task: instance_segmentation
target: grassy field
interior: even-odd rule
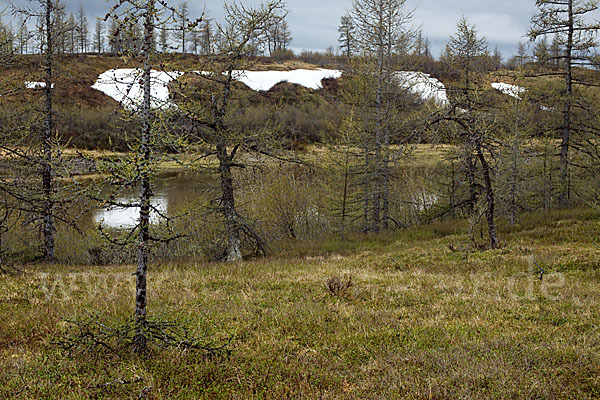
[[[347,242],[331,241],[295,243],[284,250],[286,255],[232,265],[212,264],[152,265],[149,277],[149,309],[154,315],[187,321],[194,334],[215,345],[231,339],[227,352],[212,354],[201,351],[153,350],[145,359],[126,352],[120,355],[80,353],[70,355],[52,343],[68,331],[67,319],[85,319],[94,314],[105,324],[114,325],[127,319],[133,309],[134,285],[133,266],[92,267],[26,266],[23,273],[0,276],[0,399],[24,399],[280,399],[291,398],[396,399],[600,399],[600,290],[599,211],[574,210],[524,216],[517,227],[502,226],[503,250],[472,253],[465,259],[464,222],[456,221],[379,236],[356,237]],[[342,284],[351,279],[350,287],[332,290],[337,277]],[[540,281],[532,254],[546,272]]]

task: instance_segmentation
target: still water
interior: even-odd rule
[[[159,223],[162,218],[160,214],[166,215],[174,214],[176,209],[199,199],[208,198],[208,186],[210,178],[206,175],[186,173],[162,174],[154,182],[153,190],[154,194],[151,203],[153,209],[150,216],[152,224]],[[137,225],[139,220],[139,207],[120,207],[113,206],[94,210],[92,216],[96,225],[101,224],[107,228],[130,228]],[[134,204],[139,202],[137,190],[129,190],[116,198],[116,203],[127,204]],[[105,194],[109,193],[110,189],[108,187]]]
[[[115,206],[97,210],[94,214],[94,222],[109,228],[129,228],[137,225],[139,218],[140,207],[119,207]],[[158,194],[151,201],[152,210],[150,216],[151,223],[155,224],[160,222],[161,214],[168,214],[169,197],[165,194]],[[117,199],[118,203],[126,204],[135,203],[138,199],[131,197],[122,197]]]

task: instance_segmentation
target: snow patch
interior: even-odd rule
[[[239,70],[233,71],[233,77],[255,91],[268,91],[280,82],[287,82],[300,85],[310,89],[322,89],[321,80],[327,78],[339,79],[342,75],[342,71],[337,70],[319,69],[315,70],[297,69],[289,71],[249,71]]]
[[[290,71],[249,71],[239,70],[233,71],[233,77],[255,91],[268,91],[278,83],[283,82],[298,84],[311,89],[318,89],[322,88],[321,80],[327,78],[338,78],[342,76],[342,71],[322,69],[312,70],[299,69]],[[119,102],[127,109],[136,109],[140,107],[143,101],[142,70],[138,69],[112,69],[101,74],[92,88],[102,92]],[[185,73],[176,71],[166,72],[151,70],[151,107],[161,109],[174,107],[170,100],[168,84],[180,77]],[[208,72],[200,71],[194,72],[203,75],[208,75]]]
[[[119,102],[127,109],[137,109],[142,105],[143,99],[143,85],[142,79],[143,71],[140,69],[112,69],[101,74],[92,88],[100,91]],[[179,78],[183,73],[175,71],[171,72],[167,72],[151,70],[151,107],[157,109],[165,109],[173,106],[169,99],[169,91],[168,87],[169,83]]]
[[[428,74],[422,72],[408,71],[396,71],[396,77],[399,81],[400,87],[420,97],[425,101],[432,100],[437,104],[444,106],[449,104],[445,85],[437,79],[432,77]]]
[[[505,94],[517,99],[522,100],[521,94],[527,91],[527,89],[523,87],[518,86],[499,82],[500,83],[491,83],[491,87]],[[543,111],[554,111],[554,108],[544,106],[543,104],[538,107]]]
[[[28,89],[45,89],[46,87],[46,82],[33,82],[27,81],[29,82],[25,82],[25,87]],[[54,88],[54,83],[52,83],[50,88]]]
[[[507,95],[517,99],[521,100],[521,94],[527,90],[523,87],[500,82],[497,83],[491,83],[491,87]]]

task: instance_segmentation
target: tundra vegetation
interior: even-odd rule
[[[357,0],[339,22],[339,51],[293,53],[285,3],[278,0],[255,6],[225,5],[223,21],[192,13],[187,3],[171,5],[164,0],[115,0],[91,31],[84,8],[68,16],[61,0],[38,0],[4,11],[12,17],[0,23],[0,398],[467,398],[597,398],[600,393],[598,311],[599,132],[600,98],[596,34],[599,27],[588,18],[598,7],[594,0],[539,0],[529,33],[534,54],[522,43],[516,55],[505,60],[464,16],[437,61],[405,0]],[[325,78],[313,88],[283,81],[262,92],[241,83],[243,71],[313,70],[322,67],[341,71],[339,78]],[[92,87],[99,76],[109,77],[130,70],[120,103]]]

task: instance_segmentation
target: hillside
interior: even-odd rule
[[[304,144],[324,141],[326,137],[335,136],[343,106],[339,93],[347,79],[345,75],[338,79],[320,79],[318,66],[295,60],[278,63],[268,58],[258,58],[251,68],[253,72],[245,73],[235,85],[243,112],[240,123],[244,130],[261,129],[266,125],[278,126],[281,136],[290,143]],[[100,149],[125,150],[127,145],[122,141],[122,132],[127,131],[135,135],[137,130],[131,121],[123,123],[117,115],[124,107],[118,103],[125,94],[111,97],[92,87],[100,88],[99,81],[102,76],[111,76],[111,70],[133,68],[136,64],[121,57],[85,55],[81,56],[66,56],[58,58],[55,69],[55,103],[59,110],[58,128],[64,142],[73,147],[84,149]],[[42,81],[43,72],[39,65],[40,59],[34,56],[23,56],[0,77],[0,86],[16,91],[4,101],[17,108],[33,102],[42,108],[42,90],[24,90],[24,83],[30,81]],[[485,97],[484,102],[497,106],[504,103],[510,104],[510,94],[491,88],[494,83],[523,86],[535,91],[540,108],[550,108],[543,103],[544,91],[560,89],[560,81],[557,77],[523,78],[513,71],[491,71],[482,81]],[[401,107],[406,111],[432,99],[441,104],[447,102],[446,88],[457,84],[456,76],[447,73],[431,77],[419,72],[398,73],[402,88],[408,92],[407,105]],[[167,71],[199,71],[205,61],[200,56],[178,55],[167,61]],[[165,81],[162,102],[170,102],[169,88],[174,89],[175,79],[195,85],[200,84],[199,80],[188,75],[179,77],[175,76]],[[130,93],[127,85],[135,84],[139,87],[132,92],[141,90],[133,76],[121,81],[119,91]],[[103,89],[107,93],[116,92],[108,84],[109,89]],[[306,76],[314,72],[318,74],[314,77]]]
[[[58,109],[58,128],[64,142],[71,146],[84,149],[107,149],[126,150],[126,145],[122,140],[124,130],[136,135],[136,128],[129,122],[120,121],[118,114],[123,108],[116,100],[92,87],[103,73],[114,69],[135,67],[135,63],[129,62],[120,57],[86,55],[61,57],[57,60],[55,70],[55,104]],[[281,82],[267,91],[255,91],[243,84],[236,84],[238,95],[243,97],[247,115],[251,116],[255,125],[260,128],[266,118],[276,118],[275,123],[284,128],[283,136],[291,142],[311,142],[321,140],[337,114],[334,102],[337,85],[329,85],[325,81],[325,88],[316,90],[292,83]],[[42,109],[42,90],[25,89],[25,82],[38,82],[44,80],[39,58],[34,56],[22,56],[0,78],[0,86],[10,89],[12,95],[3,99],[7,104],[18,109],[35,103]],[[275,63],[268,59],[259,59],[252,67],[253,71],[291,71],[295,70],[316,71],[316,66],[298,61]],[[204,61],[196,56],[179,56],[170,61],[168,71],[200,69]],[[189,74],[181,80],[190,82]]]

